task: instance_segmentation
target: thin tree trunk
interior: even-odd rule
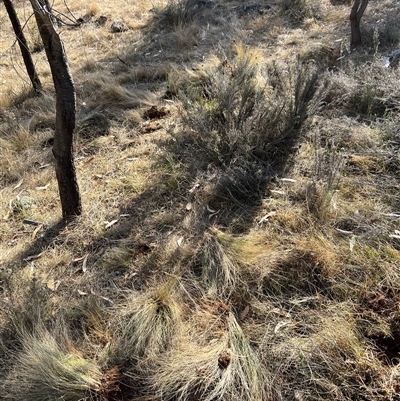
[[[74,83],[70,72],[65,51],[58,30],[55,25],[52,18],[50,5],[47,0],[30,0],[35,16],[41,37],[43,41],[48,61],[50,66],[56,93],[56,123],[53,150],[53,154],[55,158],[55,167],[58,184],[61,203],[63,219],[68,220],[73,217],[81,214],[82,210],[81,202],[73,158],[73,133],[75,126],[76,111]]]
[[[19,20],[13,4],[11,0],[3,0],[6,9],[19,45],[26,69],[31,82],[36,93],[40,93],[42,89],[42,85],[39,78],[34,65],[28,46],[26,39]]]
[[[360,24],[361,19],[367,7],[369,0],[355,0],[352,7],[350,14],[351,36],[350,44],[352,49],[353,48],[361,45],[362,41],[361,39]]]

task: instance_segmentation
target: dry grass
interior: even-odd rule
[[[51,149],[55,119],[52,80],[32,17],[25,28],[44,90],[40,97],[33,97],[3,6],[0,10],[3,37],[0,46],[0,303],[0,391],[12,400],[162,400],[199,401],[352,400],[397,400],[400,374],[398,307],[400,301],[399,186],[399,127],[400,68],[384,68],[383,57],[392,51],[399,38],[394,29],[398,5],[393,1],[370,3],[363,19],[364,45],[356,52],[348,52],[348,1],[260,1],[255,3],[179,0],[147,2],[65,2],[56,0],[53,7],[68,24],[83,20],[79,27],[60,26],[76,87],[78,116],[73,150],[85,213],[67,226],[58,225],[60,210]],[[30,18],[29,2],[14,2],[23,23]],[[113,34],[111,24],[121,20],[129,30]]]
[[[269,374],[261,364],[256,353],[253,349],[233,314],[226,311],[221,317],[215,318],[221,322],[220,332],[216,332],[214,326],[214,338],[207,344],[199,344],[198,340],[202,333],[193,334],[192,338],[183,338],[177,349],[166,354],[158,359],[157,364],[158,365],[150,382],[155,392],[159,393],[166,399],[173,399],[186,400],[195,397],[209,401],[217,399],[226,400],[265,400],[270,396],[269,379]]]
[[[327,2],[323,1],[316,3],[312,1],[306,0],[282,0],[280,3],[281,11],[287,19],[291,22],[295,24],[306,23],[313,19],[322,19],[327,13]]]
[[[13,371],[5,384],[5,391],[10,399],[21,399],[42,400],[48,398],[62,398],[72,401],[77,401],[100,389],[102,373],[96,363],[86,360],[77,350],[72,348],[67,339],[63,339],[63,345],[44,329],[36,329],[33,334],[24,328],[19,334],[22,349],[17,353]],[[17,381],[18,386],[14,386]]]
[[[173,295],[174,282],[170,282],[155,288],[153,294],[147,292],[138,298],[131,296],[119,318],[119,332],[117,335],[117,353],[124,353],[120,356],[127,360],[137,361],[144,357],[156,355],[167,349],[171,346],[175,336],[179,336],[182,314],[182,307]]]
[[[265,237],[255,232],[248,235],[239,237],[227,234],[212,226],[201,247],[200,256],[201,260],[202,278],[210,294],[224,294],[228,296],[241,288],[245,288],[245,275],[253,275],[256,271],[256,262],[272,252],[273,248],[267,241]]]

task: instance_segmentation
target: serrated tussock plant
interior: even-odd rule
[[[174,283],[168,282],[159,286],[153,290],[146,292],[136,297],[133,295],[128,298],[123,310],[120,314],[119,319],[115,342],[118,350],[123,350],[123,355],[121,358],[133,361],[137,361],[141,357],[153,355],[168,349],[172,340],[178,333],[181,325],[181,307],[174,295]]]
[[[162,394],[163,399],[180,401],[194,399],[205,401],[223,400],[228,401],[261,401],[269,399],[270,393],[270,375],[266,368],[261,363],[257,355],[232,312],[227,312],[221,318],[225,331],[221,332],[215,327],[208,330],[214,330],[214,338],[206,344],[198,344],[199,335],[188,338],[181,342],[178,347],[160,356],[155,363],[156,368],[150,378],[151,386]]]
[[[65,339],[65,347],[49,332],[43,328],[36,328],[33,334],[23,329],[18,330],[21,344],[21,350],[16,352],[14,367],[5,384],[5,388],[9,399],[37,401],[61,399],[68,401],[77,401],[89,399],[91,394],[100,390],[102,373],[96,362],[86,359],[74,349],[68,349],[68,339]]]
[[[245,267],[264,255],[268,248],[262,245],[262,237],[254,233],[244,236],[236,236],[223,232],[215,227],[211,227],[207,233],[202,248],[201,256],[202,272],[202,278],[210,294],[228,294],[234,292],[243,279],[241,277]]]

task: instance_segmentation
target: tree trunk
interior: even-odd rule
[[[76,176],[73,155],[73,133],[75,126],[76,109],[75,100],[75,92],[73,80],[69,68],[63,44],[58,31],[52,17],[51,10],[48,0],[30,0],[33,9],[40,34],[43,41],[48,61],[50,66],[56,93],[56,119],[53,152],[55,159],[55,167],[58,184],[61,203],[63,219],[68,220],[75,216],[80,215],[82,211],[81,201]]]
[[[6,9],[19,45],[26,69],[31,82],[36,93],[40,93],[42,89],[42,85],[38,76],[30,53],[26,39],[19,20],[13,4],[11,0],[3,0]]]
[[[360,22],[362,17],[369,2],[369,0],[355,0],[352,7],[350,15],[351,34],[351,38],[350,42],[351,48],[353,48],[361,45],[362,41],[361,42]]]

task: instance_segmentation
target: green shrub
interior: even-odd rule
[[[265,160],[270,149],[293,135],[293,131],[298,131],[308,116],[310,103],[317,87],[318,74],[314,68],[298,61],[288,67],[275,63],[267,68],[261,69],[254,61],[251,52],[239,49],[237,57],[231,62],[221,56],[219,64],[200,76],[198,80],[187,83],[179,93],[184,105],[184,120],[192,137],[209,155],[212,161],[224,165],[229,165],[237,160],[250,159],[254,157]]]

